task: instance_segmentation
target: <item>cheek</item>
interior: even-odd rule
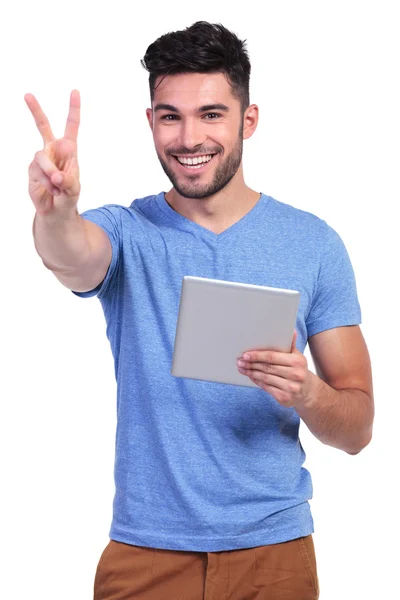
[[[214,136],[215,140],[224,148],[227,153],[231,152],[237,145],[239,136],[238,133],[238,128],[231,126],[227,127],[215,129]]]
[[[176,136],[172,130],[172,128],[155,128],[153,132],[153,138],[156,149],[160,152],[164,151],[167,147],[173,143],[176,137]]]

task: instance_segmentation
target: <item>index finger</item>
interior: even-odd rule
[[[45,144],[49,142],[54,141],[55,139],[48,120],[37,100],[32,94],[25,94],[24,99],[34,118],[38,129],[40,133]]]
[[[72,141],[77,142],[78,131],[80,122],[80,94],[78,90],[72,90],[70,97],[70,105],[69,112],[66,125],[64,137]]]
[[[270,350],[253,350],[243,353],[242,358],[252,363],[255,362],[260,362],[272,365],[287,366],[291,366],[292,362],[292,354],[278,351]]]

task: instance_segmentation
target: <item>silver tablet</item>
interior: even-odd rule
[[[184,276],[182,286],[171,373],[173,376],[251,387],[259,387],[238,371],[237,360],[246,350],[273,349],[286,352],[290,351],[301,292],[291,290],[189,276]]]

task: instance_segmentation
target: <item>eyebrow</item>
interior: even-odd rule
[[[229,107],[221,103],[212,104],[204,105],[198,108],[198,113],[216,110],[227,112],[229,111]],[[155,113],[160,110],[166,110],[172,112],[179,113],[178,108],[172,105],[163,103],[158,103],[154,108]]]

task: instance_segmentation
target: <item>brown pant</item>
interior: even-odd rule
[[[316,600],[319,596],[317,570],[312,535],[279,544],[237,550],[217,552],[198,552],[155,549],[110,541],[100,559],[97,569],[94,586],[94,600],[283,600]]]

